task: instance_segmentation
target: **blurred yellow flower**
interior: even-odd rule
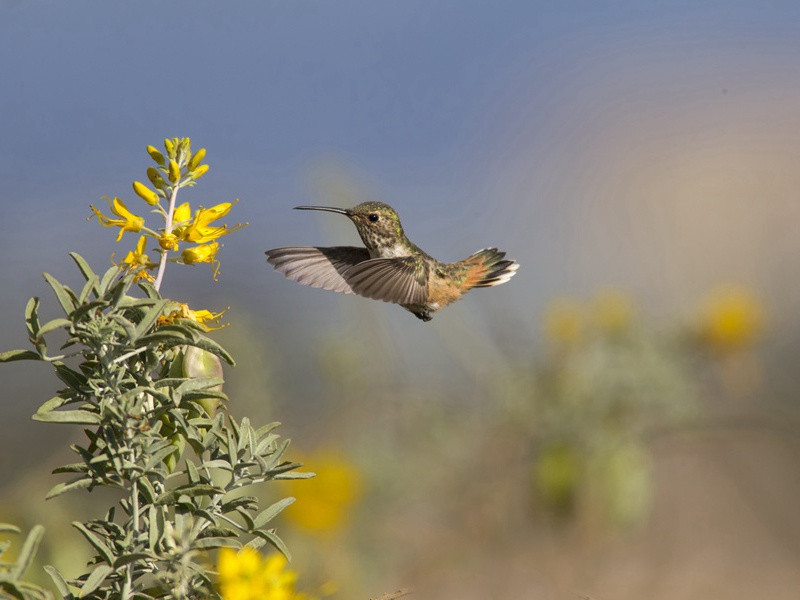
[[[602,331],[609,333],[618,333],[628,328],[631,323],[634,311],[634,304],[630,296],[619,290],[613,289],[599,291],[595,296],[592,305],[592,321]]]
[[[105,216],[91,204],[90,208],[102,226],[107,227],[119,227],[120,229],[116,242],[120,241],[125,231],[139,232],[144,225],[145,219],[130,212],[125,205],[119,198],[115,197],[113,201],[109,200],[109,205],[113,214],[120,218],[116,219]]]
[[[317,475],[313,478],[300,480],[286,480],[284,484],[291,495],[297,498],[297,502],[284,512],[286,518],[300,528],[312,533],[324,535],[338,533],[346,522],[354,505],[363,495],[363,482],[361,473],[351,462],[332,452],[326,452],[305,458],[302,462]]]
[[[543,326],[545,334],[551,341],[564,345],[571,345],[577,342],[582,336],[585,325],[585,317],[584,312],[579,304],[570,298],[557,298],[546,307],[543,316]]]
[[[283,555],[275,554],[265,558],[254,548],[245,547],[238,551],[228,548],[220,548],[217,567],[219,592],[224,600],[308,600],[308,595],[295,592],[297,576],[295,572],[286,568],[288,564]]]
[[[135,277],[135,281],[142,279],[152,282],[154,279],[152,275],[148,273],[148,269],[153,269],[158,266],[157,263],[153,263],[145,253],[147,236],[141,235],[134,250],[128,252],[119,265],[124,266],[130,270],[138,270]]]
[[[741,286],[721,286],[711,291],[705,299],[701,315],[700,332],[704,341],[717,350],[733,350],[749,346],[762,331],[764,319],[764,313],[761,302],[750,290]]]

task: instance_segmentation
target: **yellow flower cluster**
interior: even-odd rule
[[[325,452],[314,456],[307,457],[301,461],[312,469],[317,476],[310,479],[296,480],[286,480],[285,484],[288,493],[297,498],[297,502],[284,512],[285,518],[298,527],[316,535],[329,535],[337,533],[345,525],[353,507],[363,494],[363,480],[360,472],[352,463],[334,452]]]
[[[549,304],[543,315],[543,329],[548,339],[562,346],[572,346],[581,340],[590,329],[611,334],[619,333],[630,327],[634,313],[634,304],[631,298],[620,290],[609,289],[598,292],[587,307],[575,300],[566,297],[556,299]]]
[[[297,593],[295,589],[297,574],[287,568],[287,561],[283,555],[275,554],[265,558],[256,549],[245,547],[238,551],[228,548],[220,549],[218,557],[218,583],[220,594],[224,600],[311,600],[308,595]]]
[[[238,223],[232,226],[216,223],[226,216],[237,201],[220,203],[209,208],[199,207],[193,211],[188,201],[177,206],[176,197],[181,188],[191,186],[208,171],[208,165],[201,163],[205,155],[205,148],[192,153],[189,138],[165,139],[166,157],[153,146],[147,146],[148,153],[158,166],[148,168],[147,176],[155,191],[140,181],[133,182],[133,191],[163,219],[163,227],[148,228],[145,224],[145,217],[134,214],[120,198],[107,199],[112,216],[107,216],[94,206],[90,205],[91,210],[103,227],[119,227],[117,242],[121,241],[126,230],[135,233],[144,232],[136,244],[136,249],[128,253],[119,265],[137,272],[137,279],[145,279],[155,283],[159,287],[169,252],[180,252],[180,258],[169,260],[183,264],[208,263],[212,265],[215,280],[219,270],[218,252],[221,246],[217,240],[244,227],[249,223]],[[148,237],[158,242],[156,250],[161,256],[159,262],[152,262],[145,252]],[[158,274],[154,276],[150,272],[158,268]],[[181,249],[181,243],[192,245]]]

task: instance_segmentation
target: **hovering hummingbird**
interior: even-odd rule
[[[505,283],[514,275],[519,266],[514,260],[504,260],[505,253],[493,248],[484,249],[461,261],[445,264],[431,257],[408,239],[404,233],[398,214],[391,206],[380,202],[364,202],[350,209],[316,206],[297,206],[297,210],[317,210],[343,214],[353,221],[365,247],[287,247],[267,250],[267,261],[288,278],[305,285],[399,304],[423,321],[430,321],[433,313],[457,300],[473,287],[489,287]]]

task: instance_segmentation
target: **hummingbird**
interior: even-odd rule
[[[423,321],[430,321],[434,312],[458,300],[472,288],[496,286],[507,282],[515,273],[519,266],[514,260],[504,259],[505,253],[493,248],[483,249],[460,261],[452,263],[443,263],[430,256],[406,237],[397,212],[389,205],[381,202],[369,201],[348,209],[323,206],[299,206],[294,209],[332,212],[347,216],[355,225],[364,247],[343,246],[331,247],[284,247],[266,251],[267,262],[290,279],[304,285],[398,304]]]

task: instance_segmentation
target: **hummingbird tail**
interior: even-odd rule
[[[500,285],[507,282],[517,271],[519,264],[513,260],[504,259],[506,253],[494,248],[486,248],[472,255],[463,261],[470,266],[470,275],[467,287],[488,287]]]

